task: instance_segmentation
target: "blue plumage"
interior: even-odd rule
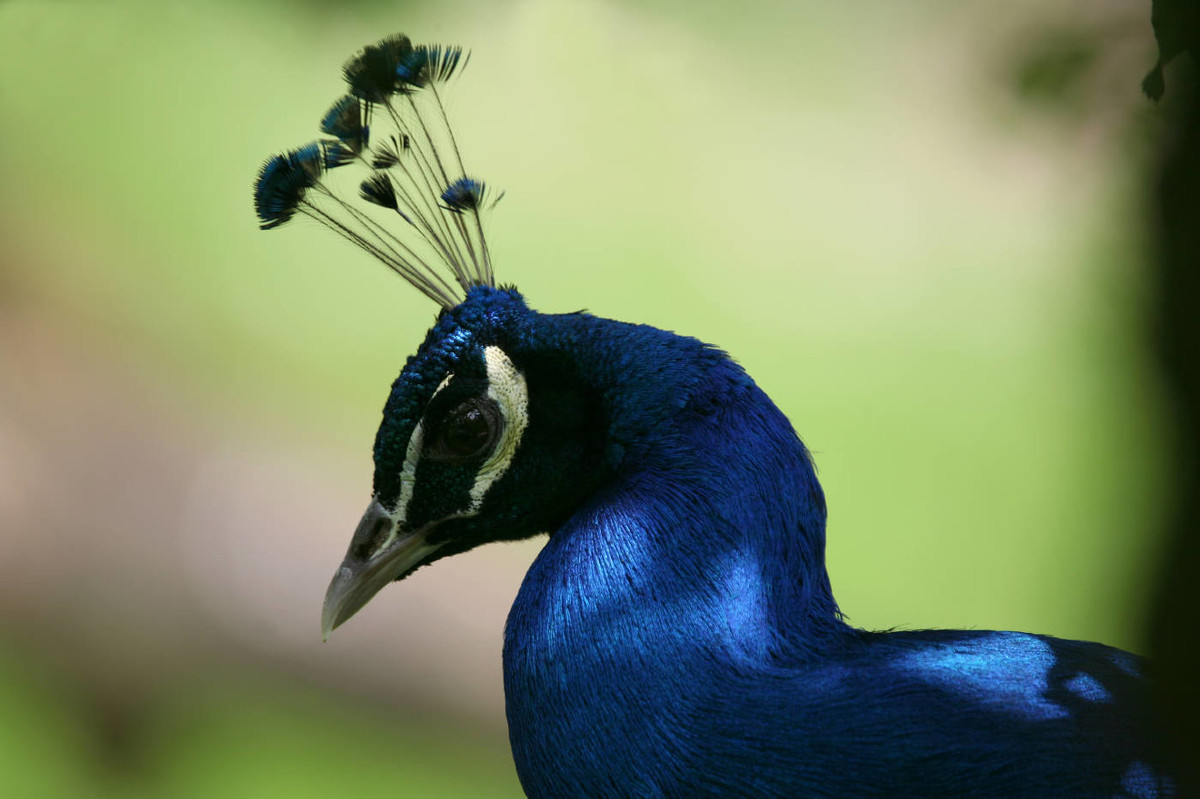
[[[320,130],[324,133],[336,137],[356,154],[369,143],[369,128],[364,117],[363,102],[353,95],[345,95],[336,101],[321,119]]]
[[[357,156],[356,152],[339,140],[329,140],[320,142],[323,169],[327,170],[347,165],[353,162]]]
[[[360,610],[380,588],[427,564],[487,542],[551,534],[519,590],[504,636],[504,678],[511,743],[522,785],[531,796],[1162,797],[1175,795],[1171,780],[1156,767],[1146,715],[1146,685],[1138,658],[1101,645],[1012,632],[964,631],[865,632],[847,625],[837,608],[825,567],[825,500],[809,455],[789,422],[742,368],[719,349],[667,331],[579,314],[550,315],[532,311],[515,290],[494,287],[480,215],[484,184],[437,168],[444,159],[420,155],[433,139],[398,120],[398,132],[373,152],[355,155],[364,165],[389,162],[361,186],[366,200],[414,215],[410,222],[462,289],[432,292],[421,281],[441,279],[428,261],[407,258],[403,275],[444,305],[436,323],[393,385],[376,439],[374,495],[325,598],[325,634]],[[385,81],[381,66],[404,43],[392,71],[430,51],[396,36],[372,50],[365,66],[346,70],[354,95],[367,101]],[[416,140],[425,185],[395,183],[407,135]],[[269,191],[291,164],[286,156],[261,177],[271,210],[286,204]],[[390,91],[412,103],[426,84],[404,72]],[[360,244],[378,223],[360,220],[360,227],[340,232]],[[402,246],[380,235],[375,248]],[[422,73],[444,77],[453,65]]]
[[[319,145],[313,143],[268,159],[261,167],[255,188],[255,205],[261,229],[270,229],[283,224],[291,219],[308,190],[316,184],[322,165]]]
[[[443,82],[451,77],[460,66],[465,66],[466,60],[463,49],[457,46],[431,45],[420,45],[413,48],[409,54],[401,59],[396,69],[397,76],[402,83],[415,87],[422,87],[431,82]]]
[[[482,205],[486,186],[481,181],[468,177],[463,177],[455,181],[444,190],[441,196],[443,207],[450,211],[457,213],[468,211],[478,210]]]
[[[397,71],[404,60],[412,55],[413,47],[408,37],[397,33],[365,48],[343,65],[343,75],[353,96],[369,103],[387,103],[402,87]]]

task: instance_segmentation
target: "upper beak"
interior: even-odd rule
[[[360,521],[345,557],[327,589],[322,614],[322,640],[327,640],[331,632],[360,610],[383,587],[416,567],[439,547],[426,544],[425,539],[430,527],[426,526],[413,532],[397,533],[398,521],[377,501],[373,500]]]

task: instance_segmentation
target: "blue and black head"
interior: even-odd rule
[[[374,446],[375,471],[373,497],[328,592],[323,617],[325,634],[346,620],[387,583],[405,577],[420,566],[492,541],[521,539],[556,529],[602,481],[609,471],[605,459],[608,421],[595,388],[571,356],[570,338],[561,334],[559,318],[531,311],[516,290],[477,286],[453,309],[443,310],[416,354],[410,358],[392,388]]]
[[[490,541],[522,538],[554,529],[604,477],[606,422],[595,392],[579,372],[551,318],[529,310],[516,290],[496,288],[482,218],[497,201],[483,181],[466,174],[438,89],[467,62],[460,47],[413,45],[406,36],[393,36],[363,49],[342,68],[350,89],[320,118],[320,130],[331,137],[273,157],[262,166],[254,193],[261,228],[279,227],[298,213],[314,218],[379,259],[442,307],[439,319],[392,387],[375,444],[374,496],[327,594],[322,625],[326,634],[356,612],[383,586],[432,561]],[[341,197],[327,175],[338,167],[363,169],[357,197]]]

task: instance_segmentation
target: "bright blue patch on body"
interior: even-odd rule
[[[1113,698],[1110,692],[1093,676],[1085,673],[1079,672],[1066,680],[1064,684],[1067,690],[1086,701],[1095,702],[1111,702]]]
[[[1006,711],[1028,720],[1048,720],[1070,716],[1066,709],[1045,697],[1049,684],[1048,674],[1055,664],[1055,657],[1050,645],[1036,637],[1017,633],[997,633],[974,640],[935,645],[901,655],[896,664],[901,670],[922,681],[962,695],[983,705]]]
[[[761,570],[751,554],[738,552],[726,559],[724,578],[725,595],[718,597],[734,650],[757,661],[767,656],[771,634],[766,601],[763,588]]]

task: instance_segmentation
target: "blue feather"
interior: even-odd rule
[[[375,172],[360,184],[360,194],[363,199],[379,206],[391,209],[397,209],[397,201],[392,181],[385,172]]]
[[[356,152],[339,140],[328,140],[320,142],[322,153],[322,164],[324,171],[352,163],[357,157]]]
[[[446,187],[441,196],[443,207],[455,213],[478,210],[483,202],[485,187],[484,182],[468,177],[463,177],[456,180]]]
[[[400,83],[417,88],[423,87],[431,83],[443,82],[449,79],[462,62],[465,66],[465,60],[463,48],[456,46],[434,45],[419,45],[401,59],[396,68],[397,79]]]
[[[337,100],[321,119],[320,128],[322,132],[336,137],[355,153],[359,152],[369,144],[369,128],[365,123],[364,103],[358,98],[352,95],[345,95]]]
[[[401,34],[396,34],[366,47],[343,65],[343,76],[349,85],[351,94],[357,98],[373,103],[384,103],[392,95],[406,89],[397,81],[397,66],[412,53],[413,47],[408,37]]]
[[[260,228],[265,230],[277,227],[290,220],[305,197],[306,191],[316,185],[323,169],[324,159],[321,146],[315,142],[300,148],[271,157],[261,167],[256,181],[254,193],[255,209],[260,222]]]
[[[472,285],[495,285],[481,212],[485,185],[474,178],[450,178],[466,171],[436,84],[450,78],[468,60],[461,47],[440,45],[413,45],[406,35],[396,34],[364,48],[342,66],[349,93],[336,100],[320,119],[320,131],[337,138],[319,142],[317,159],[308,150],[276,156],[263,165],[255,189],[255,204],[261,227],[268,230],[286,223],[298,211],[306,214],[364,250],[446,309],[454,306]],[[325,171],[355,163],[376,171],[360,181],[358,198],[344,198],[335,186],[320,182]],[[400,237],[353,206],[353,199],[392,209],[407,225]],[[371,118],[378,105],[386,129],[378,144],[371,148]],[[437,268],[440,264],[449,274],[450,280]]]

